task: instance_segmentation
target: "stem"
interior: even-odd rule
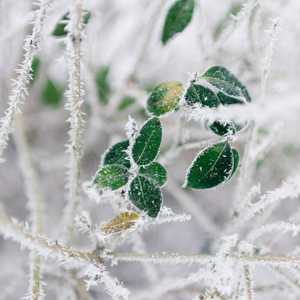
[[[118,253],[116,252],[111,254],[112,258],[116,259],[117,261],[134,262],[147,262],[157,264],[205,264],[214,260],[216,257],[212,255],[195,254],[193,255],[182,255],[175,253],[156,253],[152,254],[134,253]],[[240,256],[234,255],[229,255],[228,258],[235,259],[238,261],[249,264],[257,265],[261,264],[272,265],[278,266],[280,264],[287,265],[296,264],[300,264],[300,257],[295,256],[275,255],[264,255],[260,256],[252,255],[254,256],[244,255]]]
[[[246,299],[249,300],[253,300],[253,292],[252,275],[250,269],[251,268],[247,265],[245,265],[244,268],[245,288],[246,286]]]
[[[8,107],[5,112],[4,115],[0,121],[0,162],[2,159],[3,153],[6,147],[9,140],[10,135],[13,130],[13,124],[22,104],[24,100],[27,95],[27,90],[31,77],[31,67],[34,56],[38,51],[40,47],[41,38],[41,34],[45,20],[47,11],[49,6],[52,1],[40,0],[38,6],[37,10],[35,11],[35,15],[32,32],[30,35],[25,38],[24,47],[25,53],[21,65],[17,67],[16,71],[17,75],[16,79],[13,81],[12,90],[9,99]]]
[[[79,203],[79,194],[80,188],[79,184],[80,178],[80,163],[83,152],[83,129],[84,121],[81,109],[83,102],[83,92],[81,80],[81,46],[83,23],[83,15],[82,0],[74,0],[70,13],[70,21],[68,25],[67,48],[68,59],[69,79],[67,95],[68,101],[66,107],[70,111],[70,116],[69,120],[70,126],[69,134],[70,140],[67,146],[67,150],[69,154],[69,160],[67,177],[68,177],[67,183],[68,195],[64,218],[65,230],[66,228],[70,239],[73,234],[73,225],[72,225]]]
[[[92,252],[88,252],[76,250],[70,247],[59,244],[57,241],[52,241],[45,237],[37,235],[32,234],[28,229],[21,224],[15,220],[11,220],[6,214],[5,212],[1,207],[0,212],[0,232],[4,237],[15,241],[21,244],[21,246],[26,248],[30,250],[36,251],[40,256],[53,258],[61,262],[67,262],[65,263],[75,262],[81,265],[92,265],[98,267],[102,266],[102,260],[99,256]]]
[[[16,130],[15,139],[19,156],[20,166],[24,180],[25,188],[28,199],[28,208],[29,208],[32,225],[32,232],[35,234],[40,234],[43,230],[44,206],[44,200],[39,187],[40,185],[36,172],[34,168],[33,161],[27,139],[22,115],[18,115],[16,119]],[[38,300],[42,298],[44,294],[42,287],[42,282],[41,259],[34,250],[30,255],[30,281],[29,294],[32,300]]]

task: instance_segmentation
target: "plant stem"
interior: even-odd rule
[[[71,8],[70,17],[70,21],[68,25],[67,47],[69,78],[67,97],[68,101],[66,107],[70,113],[69,121],[70,125],[69,136],[70,140],[67,149],[69,156],[69,160],[67,178],[68,176],[67,183],[68,195],[64,218],[64,226],[67,231],[69,239],[72,238],[73,232],[73,222],[79,203],[79,194],[80,188],[79,184],[80,180],[80,163],[83,152],[83,129],[84,121],[81,109],[83,102],[83,92],[81,80],[81,45],[83,25],[83,15],[82,0],[74,0]]]
[[[38,7],[35,13],[35,17],[34,19],[32,33],[25,38],[24,47],[25,53],[21,65],[17,67],[16,71],[17,75],[16,79],[13,82],[12,91],[9,97],[9,103],[4,115],[0,121],[0,162],[2,159],[3,153],[6,147],[11,133],[12,133],[16,116],[19,111],[22,104],[27,95],[27,88],[31,78],[31,67],[33,59],[35,55],[38,51],[40,46],[41,38],[41,34],[45,20],[47,11],[49,6],[52,1],[46,0],[40,0],[38,3]]]
[[[35,234],[40,234],[43,230],[44,208],[44,201],[39,182],[38,177],[34,168],[33,161],[27,139],[25,130],[25,126],[21,113],[16,118],[16,128],[15,139],[19,156],[20,166],[24,180],[25,188],[28,199],[28,208],[29,208],[32,226],[32,232]],[[41,279],[42,281],[41,259],[34,250],[30,255],[30,281],[29,294],[32,300],[41,300],[44,294]]]

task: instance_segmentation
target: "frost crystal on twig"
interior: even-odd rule
[[[9,136],[13,130],[13,127],[16,116],[20,111],[21,106],[23,102],[28,95],[28,85],[31,78],[32,63],[34,55],[39,51],[42,36],[42,32],[47,12],[51,1],[47,0],[39,0],[36,4],[38,7],[34,13],[35,15],[33,22],[33,26],[31,34],[25,38],[24,47],[23,46],[25,53],[22,62],[16,70],[17,76],[12,82],[12,91],[9,97],[8,107],[5,112],[4,115],[0,121],[0,163],[3,158],[3,153],[7,145],[9,138]]]
[[[73,233],[73,222],[79,202],[80,180],[80,162],[83,152],[83,130],[84,122],[82,108],[84,93],[81,75],[81,43],[83,36],[83,9],[81,0],[74,0],[70,10],[70,20],[67,25],[68,34],[66,40],[69,79],[68,80],[68,89],[66,93],[67,101],[66,107],[70,114],[68,121],[70,125],[69,136],[69,143],[67,146],[67,153],[69,154],[69,158],[67,180],[67,188],[68,192],[67,199],[67,204],[65,208],[64,220],[64,224],[69,235]]]

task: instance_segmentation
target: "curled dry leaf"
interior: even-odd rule
[[[138,213],[133,211],[128,211],[120,213],[117,217],[116,217],[109,222],[104,224],[101,226],[101,230],[105,235],[109,235],[109,234],[121,232],[129,229],[134,226],[139,218],[140,217]]]

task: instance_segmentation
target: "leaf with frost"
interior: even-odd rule
[[[177,0],[170,8],[167,14],[164,25],[161,40],[164,45],[172,38],[178,33],[182,32],[189,24],[191,21],[193,16],[195,5],[195,0]]]
[[[208,147],[201,151],[193,162],[188,171],[186,179],[184,186],[191,188],[198,189],[205,189],[214,187],[225,181],[229,178],[232,173],[234,163],[233,158],[232,148],[228,142],[222,142],[209,147]]]
[[[121,213],[116,217],[109,222],[104,224],[101,226],[101,230],[105,235],[109,235],[109,234],[121,232],[127,230],[131,228],[135,225],[139,218],[139,214],[137,212],[131,211],[127,211]]]
[[[238,124],[233,121],[221,121],[217,120],[207,126],[216,134],[220,136],[234,135],[235,134],[242,129],[244,127]]]
[[[173,81],[171,82],[161,83],[153,89],[147,101],[147,110],[152,114],[156,116],[160,116],[172,111],[176,109],[180,101],[183,90],[183,85],[179,82]]]
[[[152,181],[143,176],[136,176],[130,184],[129,192],[128,193],[130,201],[137,207],[142,210],[146,212],[149,216],[155,218],[158,214],[160,210],[162,203],[162,195],[159,187],[155,185]]]
[[[232,148],[233,160],[233,166],[231,174],[229,178],[227,179],[230,180],[236,172],[239,166],[240,161],[240,157],[239,153],[236,149]]]
[[[130,168],[130,163],[127,152],[129,145],[129,140],[125,140],[115,144],[106,151],[103,156],[102,161],[102,165],[117,164],[125,166],[126,168]]]
[[[135,140],[132,149],[132,156],[134,160],[137,164],[141,166],[150,164],[157,156],[159,152],[160,147],[162,138],[162,128],[160,120],[156,116],[146,121]]]
[[[203,74],[201,78],[204,79],[217,89],[217,95],[223,105],[238,104],[242,104],[246,101],[247,102],[251,102],[251,99],[246,87],[238,80],[238,78],[225,68],[221,66],[215,66],[210,68]]]
[[[101,168],[97,173],[95,177],[94,182],[99,188],[108,188],[112,190],[115,190],[120,188],[125,185],[128,181],[129,173],[128,174],[128,169],[122,165],[118,164],[110,164],[112,165],[107,165]]]
[[[188,105],[192,106],[197,103],[204,107],[208,107],[211,108],[219,106],[220,102],[219,98],[217,97],[215,93],[208,88],[203,86],[199,84],[196,84],[192,82],[185,94],[185,101]]]
[[[146,166],[142,166],[139,170],[139,174],[140,174],[146,177],[151,180],[153,180],[154,183],[159,186],[163,186],[166,183],[167,179],[167,171],[161,164],[157,162],[154,162]]]

